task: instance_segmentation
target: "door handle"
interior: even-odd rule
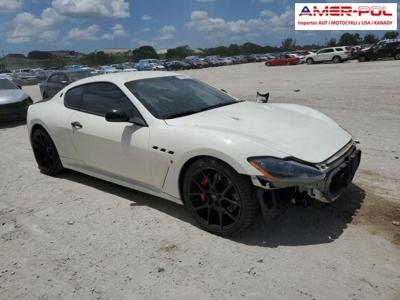
[[[82,129],[83,127],[81,123],[76,121],[74,122],[72,122],[71,125],[73,128],[78,129]]]

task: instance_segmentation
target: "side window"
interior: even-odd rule
[[[318,50],[317,54],[323,54],[327,52],[327,49],[323,49],[319,51]]]
[[[326,53],[331,53],[335,51],[332,49],[326,49]]]
[[[335,48],[335,50],[341,52],[339,51],[344,51],[344,49],[342,48]]]
[[[85,112],[102,116],[113,110],[119,110],[124,112],[131,117],[140,115],[132,103],[120,89],[111,83],[93,83],[80,86],[72,89],[67,92],[64,99],[65,105],[67,107]]]
[[[53,83],[57,83],[58,81],[58,74],[54,74],[50,76],[48,80],[49,82]]]

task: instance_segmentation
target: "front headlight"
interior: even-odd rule
[[[307,165],[294,161],[290,160],[286,160],[270,157],[258,157],[254,158],[248,158],[249,163],[259,171],[270,182],[278,184],[276,185],[285,184],[297,183],[302,184],[320,181],[325,177],[325,174],[317,169]]]

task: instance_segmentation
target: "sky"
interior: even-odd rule
[[[294,30],[294,0],[0,0],[0,50],[4,53],[27,53],[33,50],[56,50],[67,49],[88,53],[100,48],[120,47],[125,48],[134,48],[144,45],[151,45],[158,50],[189,44],[192,48],[226,45],[233,43],[241,44],[249,41],[263,45],[279,45],[284,38],[289,37],[296,39],[298,44],[323,43],[332,38],[338,38],[342,32],[332,31],[313,31],[303,32]],[[351,1],[343,0],[339,2],[396,2],[395,0]],[[333,2],[331,1],[304,1],[297,2]],[[373,32],[382,36],[383,32]]]

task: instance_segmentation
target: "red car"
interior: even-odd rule
[[[293,57],[289,55],[282,55],[279,57],[273,58],[266,61],[265,64],[267,66],[287,65],[295,65],[299,63],[300,61],[300,59],[296,57]]]

